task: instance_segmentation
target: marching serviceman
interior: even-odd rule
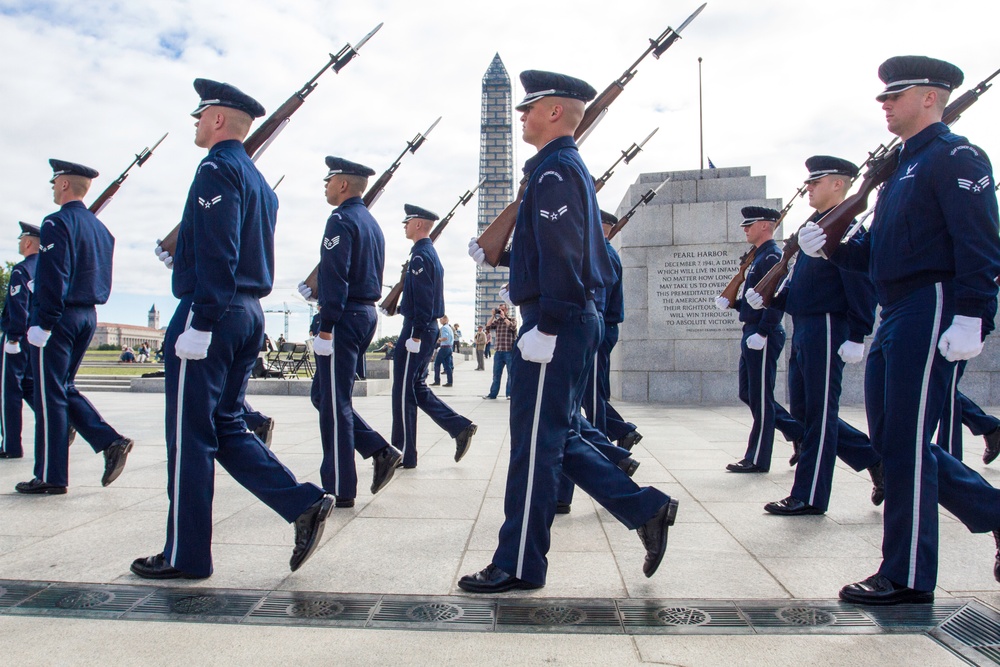
[[[788,368],[788,381],[791,414],[805,429],[791,493],[786,499],[765,504],[765,510],[772,514],[787,515],[823,514],[828,509],[835,464],[838,457],[856,471],[868,470],[873,482],[872,501],[876,506],[882,503],[884,492],[880,459],[867,435],[838,418],[844,364],[861,362],[864,352],[864,338],[872,332],[876,303],[873,284],[867,276],[841,269],[827,262],[799,253],[785,287],[775,298],[793,319],[793,336]],[[809,175],[805,182],[810,205],[816,211],[807,222],[818,221],[844,200],[859,168],[845,159],[820,155],[805,160]],[[751,288],[743,298],[755,308],[763,307],[762,297]]]
[[[624,472],[580,436],[576,428],[581,421],[580,399],[600,338],[601,323],[593,298],[612,270],[600,231],[600,216],[592,176],[581,159],[573,135],[582,120],[586,104],[597,92],[583,80],[551,72],[527,71],[519,75],[527,97],[515,108],[522,113],[523,139],[539,152],[525,163],[526,185],[518,211],[510,252],[500,261],[510,267],[509,297],[521,310],[523,322],[512,359],[513,386],[510,413],[511,451],[505,497],[505,516],[492,562],[483,570],[460,578],[459,587],[474,594],[538,588],[545,584],[551,524],[554,518],[560,475],[564,474],[629,528],[636,530],[646,550],[643,572],[652,577],[665,554],[668,528],[674,524],[678,503],[653,487],[639,488]],[[479,264],[485,263],[485,253],[473,239],[468,252]]]
[[[721,311],[731,307],[739,310],[739,319],[743,324],[739,370],[739,398],[751,408],[753,423],[745,456],[741,461],[726,465],[727,470],[737,473],[767,473],[770,467],[775,427],[780,429],[787,440],[800,443],[805,431],[774,398],[777,364],[786,336],[781,320],[783,311],[774,304],[766,309],[756,310],[743,297],[731,305],[725,297],[716,298],[716,305]],[[747,269],[744,286],[745,292],[755,286],[780,259],[782,254],[772,236],[781,217],[778,211],[765,207],[749,206],[741,209],[744,220],[742,226],[748,242],[755,246],[756,250],[753,261]]]
[[[295,527],[295,541],[289,567],[295,572],[316,549],[335,499],[313,484],[299,482],[242,420],[244,396],[252,368],[264,340],[264,318],[259,299],[271,292],[274,272],[274,234],[278,200],[247,154],[242,143],[254,119],[265,114],[259,102],[231,85],[198,78],[193,84],[202,101],[191,115],[197,118],[195,144],[209,152],[200,162],[184,208],[173,264],[172,289],[180,301],[164,337],[165,365],[168,518],[164,551],[132,562],[131,570],[140,577],[153,579],[209,577],[213,571],[211,548],[213,492],[216,460],[236,480]]]
[[[49,161],[54,173],[51,181],[55,202],[61,206],[59,211],[46,217],[40,228],[40,250],[35,273],[31,325],[26,336],[30,345],[36,415],[34,479],[16,484],[15,489],[23,494],[64,494],[68,486],[69,438],[72,423],[95,451],[103,453],[105,466],[101,482],[106,487],[121,474],[134,443],[110,426],[75,386],[75,375],[96,329],[96,305],[106,303],[111,292],[114,237],[82,201],[98,171],[83,165],[54,159]]]
[[[951,91],[963,83],[962,71],[948,62],[920,56],[899,56],[885,61],[877,72],[887,88],[875,98],[882,104],[889,130],[903,141],[897,167],[880,190],[870,230],[839,246],[829,258],[838,266],[870,273],[883,311],[866,367],[865,399],[871,435],[882,455],[885,477],[883,560],[877,573],[840,591],[842,600],[861,604],[932,603],[937,579],[939,503],[973,532],[993,532],[1000,548],[1000,490],[930,441],[957,361],[974,357],[983,349],[983,322],[998,294],[994,279],[1000,272],[1000,232],[991,165],[984,152],[941,122]],[[819,256],[827,236],[816,223],[808,223],[799,232],[800,249],[813,256]],[[998,549],[993,573],[1000,582],[1000,553]]]
[[[33,384],[29,361],[29,351],[26,344],[21,345],[28,328],[29,305],[33,279],[38,258],[40,231],[37,226],[19,222],[21,233],[18,238],[18,252],[25,258],[11,269],[8,282],[8,291],[0,320],[0,328],[2,332],[3,352],[0,356],[0,443],[0,459],[23,457],[22,438],[22,416],[24,399],[31,405],[33,400]]]
[[[437,320],[444,316],[444,292],[443,269],[429,234],[437,215],[421,207],[405,204],[404,235],[413,242],[399,310],[404,319],[393,360],[392,421],[392,445],[403,452],[403,468],[415,468],[417,464],[416,438],[417,408],[421,409],[456,441],[455,461],[459,462],[467,452],[477,428],[470,420],[454,411],[434,394],[426,384],[427,367],[439,336]]]
[[[356,449],[365,459],[373,458],[374,471],[371,492],[376,493],[388,483],[402,459],[401,454],[363,420],[353,408],[352,401],[358,358],[364,355],[376,330],[377,318],[375,303],[381,295],[384,260],[384,239],[381,229],[362,201],[370,175],[376,173],[371,168],[339,157],[327,156],[326,199],[335,209],[328,218],[321,246],[318,279],[319,331],[313,341],[313,350],[317,357],[314,400],[319,413],[323,458],[320,471],[324,489],[336,496],[336,507],[354,507],[357,490]],[[308,299],[312,296],[310,288],[301,282],[299,292]]]

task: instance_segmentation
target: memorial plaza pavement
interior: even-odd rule
[[[632,454],[642,463],[634,478],[681,499],[664,562],[651,580],[642,575],[643,548],[637,538],[580,492],[569,515],[554,519],[547,586],[480,599],[458,590],[457,578],[489,564],[502,518],[509,438],[507,401],[483,399],[492,373],[474,371],[474,362],[458,361],[454,388],[435,388],[441,397],[480,426],[466,458],[456,465],[453,441],[423,415],[419,423],[419,468],[400,471],[375,498],[367,491],[371,465],[357,458],[362,483],[356,508],[334,510],[317,553],[295,574],[287,570],[294,530],[219,469],[214,504],[214,575],[206,581],[145,582],[128,572],[131,560],[162,549],[167,509],[162,393],[92,393],[89,397],[111,424],[137,442],[123,474],[110,488],[99,486],[103,460],[79,440],[72,448],[69,494],[31,498],[13,493],[14,483],[31,478],[32,459],[0,461],[0,665],[482,664],[833,665],[922,665],[1000,664],[1000,586],[991,575],[995,548],[991,535],[973,535],[942,510],[940,573],[935,605],[866,610],[836,601],[839,587],[872,574],[880,561],[881,509],[871,506],[869,477],[838,464],[830,511],[824,516],[785,518],[765,514],[763,504],[788,496],[794,472],[786,463],[791,447],[778,443],[770,475],[734,475],[723,468],[743,453],[751,416],[745,407],[678,407],[622,403],[617,406],[645,435]],[[254,406],[277,419],[272,449],[300,479],[318,482],[321,456],[316,414],[306,396],[250,396]],[[383,393],[355,399],[357,411],[384,435],[390,432],[390,397]],[[967,461],[994,485],[1000,484],[1000,464],[981,464],[982,440],[966,433]],[[864,427],[864,410],[851,406],[843,416]],[[25,433],[32,433],[31,413],[26,411]]]

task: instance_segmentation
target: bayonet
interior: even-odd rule
[[[644,193],[632,208],[623,216],[619,219],[609,232],[608,240],[611,240],[629,221],[634,215],[640,207],[649,203],[671,179],[669,175],[663,182],[654,189],[651,189]]]
[[[595,179],[595,189],[599,191],[613,174],[616,167],[623,162],[627,164],[638,155],[642,148],[658,130],[656,127],[643,141],[638,144],[634,143],[628,148],[621,151],[621,155],[599,178]]]

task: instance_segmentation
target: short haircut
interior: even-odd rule
[[[69,184],[69,187],[71,191],[75,196],[82,197],[86,195],[90,188],[92,182],[91,179],[78,175],[68,174],[70,175],[63,175]]]

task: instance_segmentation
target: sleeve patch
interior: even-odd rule
[[[563,182],[564,180],[563,176],[559,173],[553,170],[549,170],[541,174],[537,180],[537,183],[541,183],[546,177],[551,176],[555,177],[559,182]]]
[[[211,161],[206,160],[201,163],[198,168],[196,175],[199,174],[204,167],[210,167],[218,171],[218,165]]]
[[[331,238],[324,237],[323,241],[323,245],[326,250],[331,250],[337,246],[340,242],[341,238],[339,234],[338,236]]]
[[[976,157],[980,157],[980,153],[976,149],[976,148],[970,145],[960,145],[950,151],[950,156],[954,157],[959,151],[966,150],[971,151]]]
[[[219,195],[211,199],[205,199],[201,197],[198,197],[198,202],[203,208],[207,210],[216,204],[220,203],[222,201],[222,197],[223,196]]]
[[[552,212],[540,209],[539,212],[540,217],[553,221],[553,222],[557,220],[562,216],[565,215],[568,210],[568,205],[563,205],[557,210]]]
[[[49,243],[51,244],[40,246],[39,250],[44,253],[53,249],[55,244],[53,243]]]
[[[979,194],[990,187],[990,176],[988,175],[976,181],[968,179],[958,178],[957,181],[959,188],[970,192],[973,194]]]

